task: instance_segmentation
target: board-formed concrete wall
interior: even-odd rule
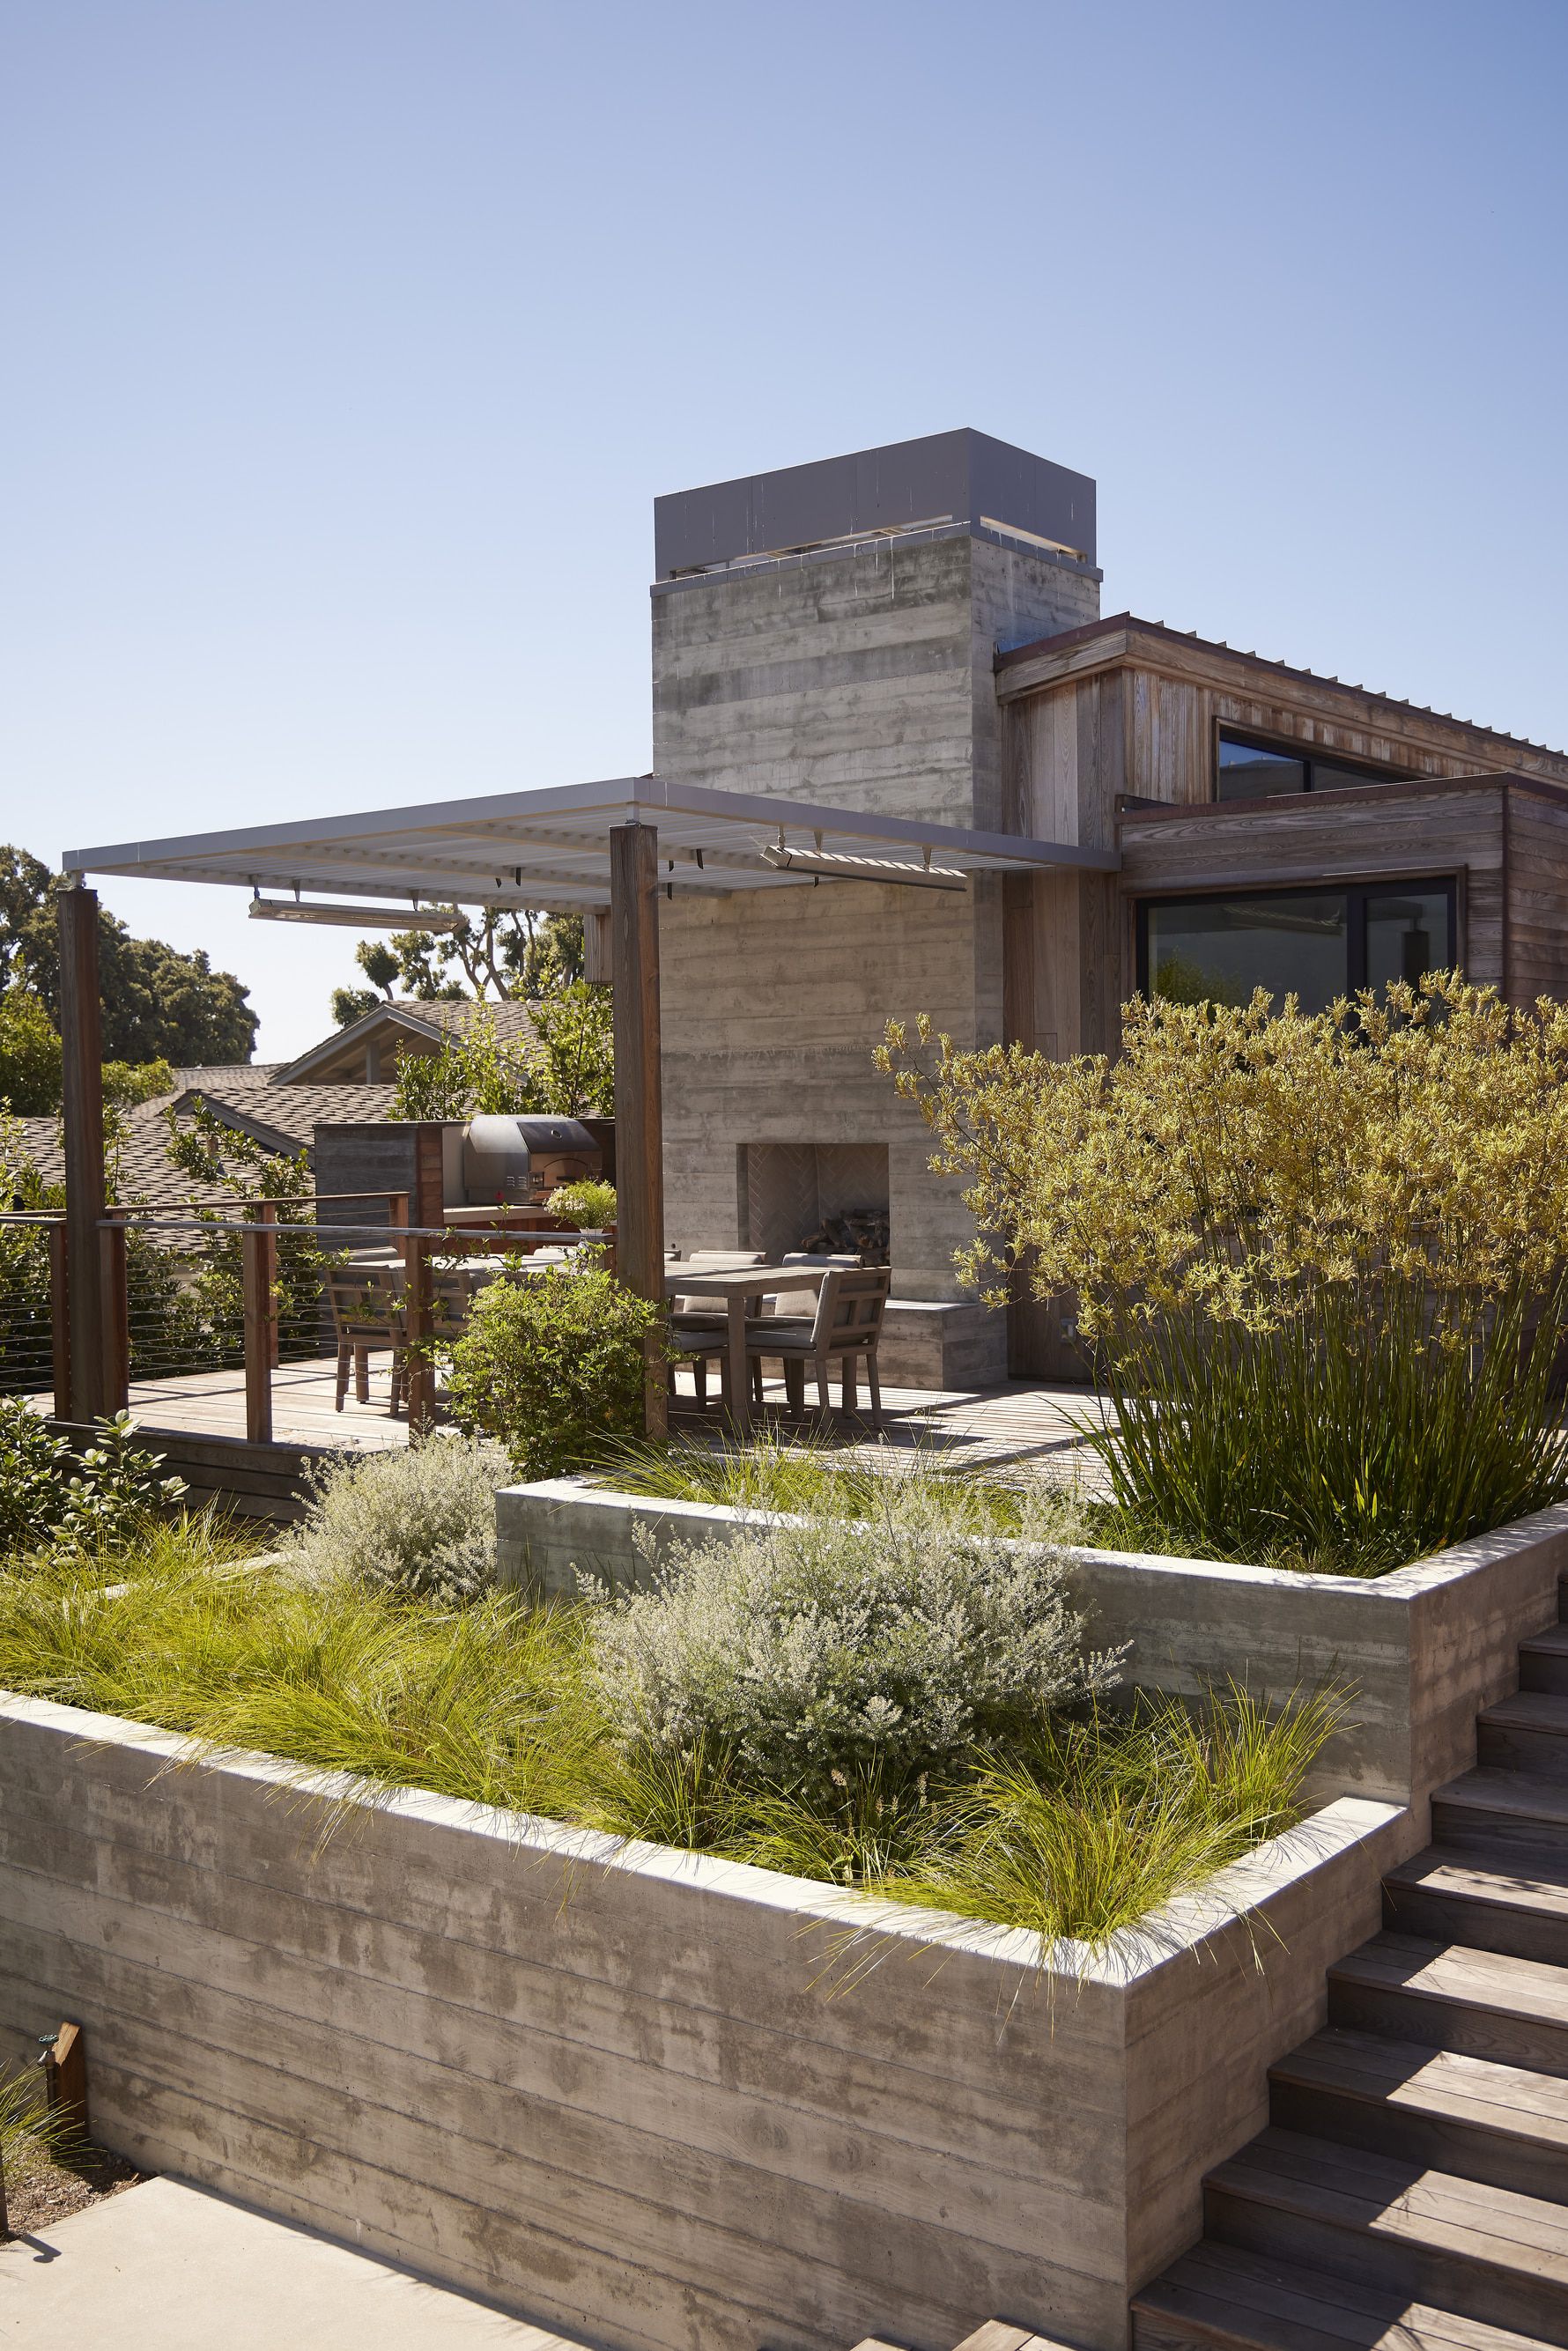
[[[1098,572],[960,529],[840,549],[710,579],[662,583],[653,591],[654,771],[664,779],[999,831],[1006,826],[993,656],[998,643],[1076,625],[1098,613]],[[927,1012],[962,1046],[992,1044],[1003,1036],[1000,878],[981,876],[962,894],[834,881],[817,888],[666,902],[660,907],[667,1238],[684,1250],[737,1240],[737,1147],[758,1142],[886,1144],[895,1295],[909,1301],[960,1301],[952,1255],[973,1236],[958,1187],[929,1174],[930,1138],[915,1113],[871,1066],[887,1019]],[[933,1319],[925,1338],[942,1353],[945,1386],[1006,1376],[1004,1322],[967,1301],[961,1321]]]
[[[1076,1548],[1069,1553],[1076,1598],[1097,1646],[1128,1647],[1123,1676],[1131,1687],[1195,1695],[1232,1677],[1270,1700],[1332,1682],[1350,1698],[1345,1724],[1322,1753],[1312,1784],[1313,1793],[1352,1792],[1425,1808],[1433,1790],[1473,1763],[1476,1711],[1516,1687],[1518,1642],[1556,1620],[1558,1575],[1568,1574],[1568,1506],[1560,1506],[1375,1580],[1300,1574],[1250,1566]],[[623,1587],[646,1582],[673,1544],[735,1534],[745,1515],[719,1505],[643,1499],[568,1479],[503,1489],[497,1499],[497,1563],[505,1579],[541,1594],[576,1590],[579,1571]]]
[[[349,1815],[323,1844],[319,1812],[260,1757],[174,1768],[175,1739],[37,1699],[0,1704],[0,2017],[12,2054],[68,2014],[87,2026],[93,2127],[109,2145],[622,2351],[840,2351],[870,2333],[939,2351],[998,2314],[1098,2351],[1122,2351],[1128,2293],[1198,2234],[1200,2174],[1263,2122],[1266,2065],[1322,2022],[1324,1965],[1376,1928],[1379,1875],[1416,1843],[1407,1813],[1347,1799],[1098,1957],[1069,1947],[1051,1968],[1033,1936],[892,1908],[746,1866],[605,1840],[417,1792],[377,1802],[342,1783]]]

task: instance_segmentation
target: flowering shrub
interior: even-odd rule
[[[287,1545],[302,1566],[319,1576],[340,1576],[373,1589],[455,1604],[478,1597],[493,1581],[495,1556],[495,1493],[510,1474],[505,1450],[488,1442],[444,1432],[403,1450],[338,1456],[312,1475],[306,1516]]]
[[[832,1804],[834,1789],[873,1780],[884,1800],[923,1775],[957,1769],[988,1743],[1039,1729],[1056,1710],[1115,1679],[1115,1658],[1083,1654],[1082,1621],[1069,1608],[1060,1553],[1044,1541],[957,1537],[939,1512],[892,1485],[865,1519],[754,1523],[737,1539],[675,1551],[655,1587],[605,1604],[595,1625],[592,1672],[604,1711],[626,1751],[689,1758],[704,1748],[728,1757],[737,1778],[750,1787],[800,1794]]]
[[[99,1423],[96,1441],[74,1460],[68,1440],[52,1434],[45,1421],[19,1400],[0,1397],[0,1555],[61,1546],[111,1544],[129,1536],[148,1511],[175,1505],[187,1490],[183,1479],[159,1476],[163,1458],[134,1446],[135,1424],[126,1412]]]
[[[1549,1385],[1563,1321],[1568,1233],[1568,1009],[1546,1000],[1521,1011],[1453,976],[1439,975],[1308,1017],[1260,993],[1245,1007],[1135,1002],[1125,1008],[1123,1055],[1054,1062],[1013,1048],[960,1054],[923,1022],[915,1040],[895,1023],[878,1059],[936,1135],[935,1168],[966,1176],[981,1238],[960,1262],[993,1298],[1019,1266],[1041,1296],[1069,1290],[1121,1431],[1100,1441],[1118,1499],[1155,1532],[1224,1555],[1263,1549],[1319,1565],[1369,1573],[1539,1508],[1568,1492],[1568,1460]]]
[[[556,1187],[547,1205],[552,1213],[582,1229],[602,1231],[614,1225],[616,1217],[616,1195],[614,1186],[598,1179],[584,1179]]]

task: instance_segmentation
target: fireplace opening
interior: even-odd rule
[[[887,1145],[795,1143],[755,1143],[739,1145],[737,1176],[741,1246],[762,1251],[773,1262],[795,1251],[858,1255],[867,1266],[890,1264],[890,1198]]]

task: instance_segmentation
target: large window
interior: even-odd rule
[[[1406,779],[1399,770],[1381,763],[1368,763],[1315,752],[1310,747],[1269,741],[1222,726],[1218,731],[1216,798],[1221,801],[1317,790],[1334,790],[1373,782]]]
[[[1139,904],[1138,975],[1140,992],[1183,1002],[1245,1003],[1260,986],[1279,1000],[1294,992],[1306,1011],[1323,1010],[1337,996],[1398,979],[1417,980],[1427,971],[1448,968],[1456,962],[1455,884],[1448,878],[1336,889],[1147,900]]]

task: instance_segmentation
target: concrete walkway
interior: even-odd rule
[[[0,2346],[6,2351],[584,2351],[566,2336],[527,2325],[339,2244],[194,2187],[159,2177],[48,2227],[46,2232],[0,2246]]]

